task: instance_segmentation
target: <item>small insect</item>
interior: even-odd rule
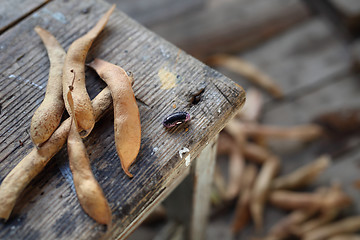
[[[179,125],[186,122],[190,121],[191,118],[189,113],[185,112],[176,112],[166,117],[163,121],[163,123],[164,127],[169,128],[173,127],[177,125]]]

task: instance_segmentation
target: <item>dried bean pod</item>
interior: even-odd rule
[[[94,40],[104,28],[109,18],[115,7],[114,4],[88,33],[73,42],[69,48],[66,57],[63,69],[63,97],[65,102],[65,106],[69,114],[71,115],[71,110],[68,103],[67,98],[68,87],[73,85],[74,89],[73,96],[75,113],[79,129],[85,130],[81,134],[82,137],[86,137],[90,133],[94,126],[95,122],[94,114],[90,99],[86,89],[85,80],[85,61],[87,53],[91,45]]]
[[[96,71],[99,75],[108,85],[113,99],[114,109],[114,130],[116,149],[122,165],[122,168],[129,177],[133,176],[128,169],[135,160],[140,148],[141,138],[141,128],[139,111],[132,87],[133,79],[127,75],[125,71],[120,67],[105,61],[98,59],[96,59],[88,65]]]
[[[39,146],[49,139],[60,123],[64,108],[64,103],[62,93],[62,70],[65,59],[66,53],[53,35],[47,31],[38,26],[34,28],[35,30],[42,40],[48,53],[50,63],[50,67],[48,81],[45,96],[43,101],[37,109],[32,117],[30,129],[30,135],[35,146]]]
[[[0,219],[8,219],[14,207],[17,200],[24,189],[32,179],[34,179],[43,169],[50,160],[62,147],[65,143],[68,136],[70,125],[70,117],[64,121],[60,125],[46,142],[39,148],[34,147],[8,174],[1,183],[0,188]],[[104,115],[111,105],[112,101],[110,92],[108,88],[104,88],[92,101],[95,115],[97,121]]]
[[[111,211],[109,205],[99,184],[95,178],[92,172],[88,155],[84,144],[79,134],[74,113],[72,95],[70,91],[67,92],[69,105],[72,111],[70,128],[67,143],[70,168],[72,172],[74,184],[79,202],[86,213],[96,221],[101,224],[111,225]]]

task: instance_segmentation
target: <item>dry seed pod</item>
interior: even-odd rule
[[[233,139],[227,132],[223,131],[221,131],[218,138],[218,142],[217,155],[226,155],[230,154],[233,150],[233,149],[237,147]]]
[[[250,207],[251,214],[255,224],[257,230],[262,230],[263,224],[263,214],[264,208],[270,188],[272,179],[274,178],[279,169],[280,163],[279,158],[273,157],[266,161],[263,165],[259,173],[254,186],[252,193]]]
[[[234,220],[233,218],[232,228],[232,232],[234,233],[238,233],[247,223],[250,217],[249,206],[251,198],[251,193],[255,179],[256,179],[257,171],[256,167],[252,164],[248,164],[244,170],[241,187],[241,192],[236,206]]]
[[[272,95],[277,98],[283,98],[283,93],[281,89],[275,82],[275,81],[255,67],[255,66],[250,63],[239,58],[234,56],[223,54],[217,54],[210,57],[207,62],[210,65],[215,66],[219,66],[224,67],[230,70],[243,76],[268,91]]]
[[[316,124],[311,124],[301,125],[290,127],[270,126],[262,125],[251,123],[244,123],[243,131],[246,134],[253,137],[261,137],[281,139],[288,140],[296,140],[302,142],[306,142],[311,141],[318,138],[323,135],[324,131],[322,127]]]
[[[42,40],[48,53],[50,63],[50,67],[48,81],[45,96],[43,101],[34,113],[31,121],[30,134],[32,140],[35,146],[39,146],[49,139],[60,123],[61,118],[64,110],[64,103],[62,93],[62,71],[66,53],[53,35],[47,31],[36,25],[35,30]]]
[[[287,175],[279,177],[274,180],[272,184],[272,189],[295,189],[306,186],[314,181],[318,175],[324,171],[331,163],[330,156],[324,154],[314,161],[302,167]]]
[[[330,208],[322,212],[320,216],[314,219],[308,221],[299,226],[295,227],[294,226],[294,231],[298,236],[302,236],[308,232],[312,230],[322,226],[330,222],[335,219],[338,215],[340,211],[340,208]]]
[[[269,202],[275,206],[279,208],[289,210],[293,209],[310,208],[317,208],[322,211],[326,211],[331,208],[341,208],[351,205],[351,198],[338,186],[334,185],[329,189],[321,189],[315,193],[301,192],[297,192],[285,190],[278,190],[272,191],[269,197]]]
[[[115,7],[114,4],[88,33],[74,41],[71,45],[68,50],[63,68],[63,96],[66,108],[70,115],[71,111],[67,99],[68,86],[73,85],[74,89],[73,96],[75,113],[79,129],[84,130],[81,134],[82,137],[86,137],[90,133],[94,126],[95,122],[94,114],[90,99],[86,89],[85,80],[85,62],[87,53],[93,41],[103,29]]]
[[[321,227],[313,230],[305,234],[305,235],[303,239],[308,240],[323,240],[328,239],[333,236],[340,235],[338,234],[354,233],[360,230],[360,216],[355,216],[353,217],[349,217],[327,225]]]
[[[235,148],[229,157],[228,169],[229,177],[228,185],[226,191],[226,199],[228,200],[232,200],[236,198],[239,194],[240,190],[240,185],[242,177],[244,170],[245,160],[242,155],[238,148]]]
[[[360,235],[352,234],[340,234],[329,238],[328,240],[360,240]]]
[[[114,110],[114,130],[116,149],[122,165],[122,167],[126,174],[130,177],[132,176],[128,169],[135,160],[140,148],[141,136],[141,128],[139,112],[138,108],[132,87],[133,79],[127,75],[125,71],[120,67],[105,61],[98,59],[96,59],[88,65],[95,70],[98,74],[106,83],[109,87],[113,98]]]
[[[256,163],[262,164],[271,159],[275,157],[272,153],[265,148],[259,145],[249,142],[245,142],[242,146],[242,153],[244,154],[245,158],[252,161]]]
[[[71,123],[67,141],[68,154],[69,158],[70,168],[72,172],[74,184],[79,202],[86,213],[96,221],[101,224],[111,225],[111,211],[107,201],[101,188],[94,176],[91,169],[88,155],[84,144],[79,134],[74,113],[72,96],[71,91],[68,91],[68,102],[72,112],[71,119]]]
[[[227,133],[234,139],[237,146],[241,146],[244,142],[245,140],[245,136],[243,131],[244,125],[239,121],[235,119],[231,119],[227,124],[224,129],[226,133]]]
[[[43,169],[49,161],[62,147],[66,141],[70,127],[70,118],[68,118],[58,127],[48,140],[39,148],[34,147],[30,153],[26,155],[4,179],[0,186],[0,219],[8,219],[14,207],[17,200],[24,189],[32,179],[36,177]],[[112,101],[111,95],[109,89],[105,88],[92,100],[95,116],[97,121],[104,115],[111,105]]]
[[[290,210],[297,209],[304,209],[309,207],[314,208],[319,207],[319,204],[326,194],[322,193],[321,194],[315,193],[303,193],[295,192],[284,190],[275,190],[270,193],[269,198],[269,202],[273,205],[282,209]]]
[[[317,211],[317,209],[313,209],[309,208],[310,209],[303,209],[294,211],[289,214],[289,215],[282,219],[273,226],[272,226],[266,239],[274,239],[278,240],[285,239],[291,235],[293,227],[298,225],[304,222],[313,216]]]
[[[255,122],[259,119],[264,103],[263,97],[261,92],[255,88],[251,88],[246,91],[246,101],[243,108],[236,114],[236,118],[247,122]]]

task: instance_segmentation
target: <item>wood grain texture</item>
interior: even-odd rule
[[[182,225],[183,229],[181,238],[186,239],[192,239],[196,240],[205,239],[206,231],[210,209],[210,201],[211,189],[216,158],[217,138],[208,143],[207,145],[201,153],[192,163],[190,173],[172,193],[167,197],[163,203],[166,209],[167,217],[170,222],[175,222]],[[166,237],[162,235],[172,235],[173,228],[166,229],[155,237],[158,239],[174,239],[175,236],[170,237]],[[169,224],[170,227],[173,224]]]
[[[196,60],[128,18],[125,14],[115,11],[105,29],[95,41],[88,55],[88,62],[97,56],[118,65],[134,74],[135,82],[133,87],[139,107],[142,126],[142,146],[136,162],[130,170],[135,176],[130,180],[122,171],[113,141],[113,116],[111,112],[98,122],[90,136],[84,141],[89,154],[93,172],[102,187],[111,207],[113,218],[113,225],[107,231],[92,220],[83,212],[76,197],[68,164],[66,149],[61,150],[50,162],[43,172],[29,184],[15,208],[8,222],[0,224],[0,239],[112,239],[119,236],[125,237],[139,224],[149,208],[153,207],[174,188],[188,172],[184,158],[181,159],[178,152],[183,147],[189,148],[192,159],[196,157],[210,140],[222,129],[228,120],[244,102],[244,91],[230,80]],[[49,65],[45,49],[33,29],[37,24],[50,31],[59,41],[65,49],[77,38],[87,32],[111,5],[99,0],[83,1],[65,1],[57,0],[48,4],[0,36],[0,43],[2,51],[0,58],[0,103],[1,107],[0,124],[0,181],[2,181],[9,171],[31,150],[32,146],[27,130],[33,113],[40,103],[44,95]],[[192,120],[189,125],[167,130],[161,124],[163,118],[174,111],[186,111],[191,114]],[[86,70],[88,92],[92,99],[105,85],[92,70]],[[199,103],[191,104],[191,95],[205,88]],[[82,9],[90,9],[87,13]]]
[[[189,239],[196,240],[202,240],[206,239],[206,230],[208,223],[210,214],[211,200],[211,195],[214,172],[216,159],[217,139],[215,139],[206,146],[206,147],[197,158],[192,170],[193,170],[193,181],[194,185],[192,201],[193,206],[192,207],[190,222],[190,235]]]
[[[168,19],[174,18],[180,15],[191,11],[195,11],[203,6],[206,0],[180,0],[182,1],[174,0],[116,0],[106,0],[107,2],[116,4],[118,9],[122,11],[145,26],[150,27],[159,23],[163,21],[168,21]]]
[[[307,18],[309,14],[305,6],[298,0],[283,1],[279,0],[264,0],[258,1],[243,0],[239,1],[228,1],[218,6],[206,8],[200,12],[190,12],[180,18],[175,18],[152,27],[152,30],[191,54],[201,59],[210,54],[221,52],[240,51],[264,41],[277,34],[291,27]]]
[[[1,1],[0,14],[0,34],[25,17],[38,9],[48,2],[50,0],[14,0],[10,1]]]

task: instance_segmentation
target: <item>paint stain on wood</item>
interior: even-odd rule
[[[160,80],[161,84],[161,88],[164,89],[170,89],[176,87],[176,75],[173,73],[164,68],[161,68],[158,72],[158,76]]]

